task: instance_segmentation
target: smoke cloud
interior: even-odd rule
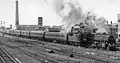
[[[54,0],[54,9],[57,14],[62,10],[63,10],[64,6],[63,2],[65,1],[63,0]]]
[[[93,27],[93,24],[94,26],[96,19],[97,21],[96,16],[95,14],[91,12],[83,13],[82,9],[78,1],[79,0],[58,0],[60,1],[56,0],[55,0],[54,4],[55,2],[55,10],[56,14],[62,18],[62,28],[67,32],[69,32],[71,29],[71,27],[77,24],[83,23],[88,25],[92,25]]]
[[[62,6],[64,6],[62,10],[60,11],[60,15],[63,20],[62,21],[63,26],[62,27],[66,32],[70,31],[71,27],[75,25],[76,24],[78,24],[83,21],[82,20],[83,15],[82,17],[83,13],[82,10],[80,6],[80,5],[77,4],[77,3],[70,1],[66,3]]]

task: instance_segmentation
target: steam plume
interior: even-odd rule
[[[73,26],[76,24],[80,23],[81,21],[82,23],[82,15],[83,13],[81,8],[80,5],[70,2],[69,2],[65,4],[64,5],[63,11],[62,9],[60,12],[60,14],[63,19],[63,24],[62,22],[63,26],[63,30],[64,29],[68,32],[71,28]]]
[[[91,12],[84,13],[83,14],[82,9],[79,3],[77,1],[79,0],[67,0],[69,1],[63,0],[55,0],[55,10],[56,14],[60,16],[62,19],[62,28],[67,32],[69,32],[72,26],[76,25],[77,24],[83,23],[88,25],[92,25],[93,26],[96,22],[96,20],[99,20],[104,21],[104,19],[96,19],[96,15]]]
[[[64,3],[63,5],[64,0],[54,0],[54,2],[55,12],[58,14],[64,7]]]

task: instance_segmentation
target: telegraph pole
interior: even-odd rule
[[[10,25],[10,29],[12,29],[12,25]]]
[[[5,27],[5,23],[7,22],[3,22],[4,24],[4,29]]]
[[[1,21],[1,29],[2,27],[2,22],[4,21]]]
[[[112,34],[112,20],[111,22],[111,36]]]

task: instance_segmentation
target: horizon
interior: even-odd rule
[[[63,25],[61,24],[62,22],[60,17],[59,19],[59,16],[55,13],[55,9],[54,2],[55,0],[48,1],[46,0],[47,1],[43,0],[19,0],[19,20],[20,25],[37,25],[38,23],[38,17],[43,17],[43,25],[46,26]],[[90,0],[92,1],[86,0],[78,0],[78,1],[80,4],[83,12],[91,11],[98,16],[100,16],[105,17],[110,23],[110,21],[117,22],[117,14],[118,16],[120,9],[119,7],[120,3],[119,5],[120,1],[118,0]],[[14,27],[15,23],[15,0],[0,0],[0,9],[1,7],[0,14],[0,21],[3,20],[1,21],[6,22],[5,25],[9,27],[10,24],[11,26],[11,23]]]

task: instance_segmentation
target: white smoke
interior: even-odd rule
[[[70,1],[71,2],[68,2],[64,4],[64,8],[60,11],[60,15],[63,19],[63,24],[62,22],[63,26],[62,25],[63,28],[64,29],[68,32],[71,28],[73,26],[76,24],[80,24],[78,23],[82,22],[82,13],[83,15],[80,5],[77,4]]]
[[[62,18],[62,28],[67,32],[69,32],[72,26],[77,25],[75,24],[80,24],[81,22],[88,25],[92,25],[92,27],[95,23],[96,19],[96,15],[95,14],[91,12],[83,13],[82,9],[78,1],[79,0],[58,0],[60,1],[56,0],[55,1],[55,10],[56,14]]]
[[[54,0],[54,9],[57,14],[64,8],[64,5],[63,4],[64,0]]]

